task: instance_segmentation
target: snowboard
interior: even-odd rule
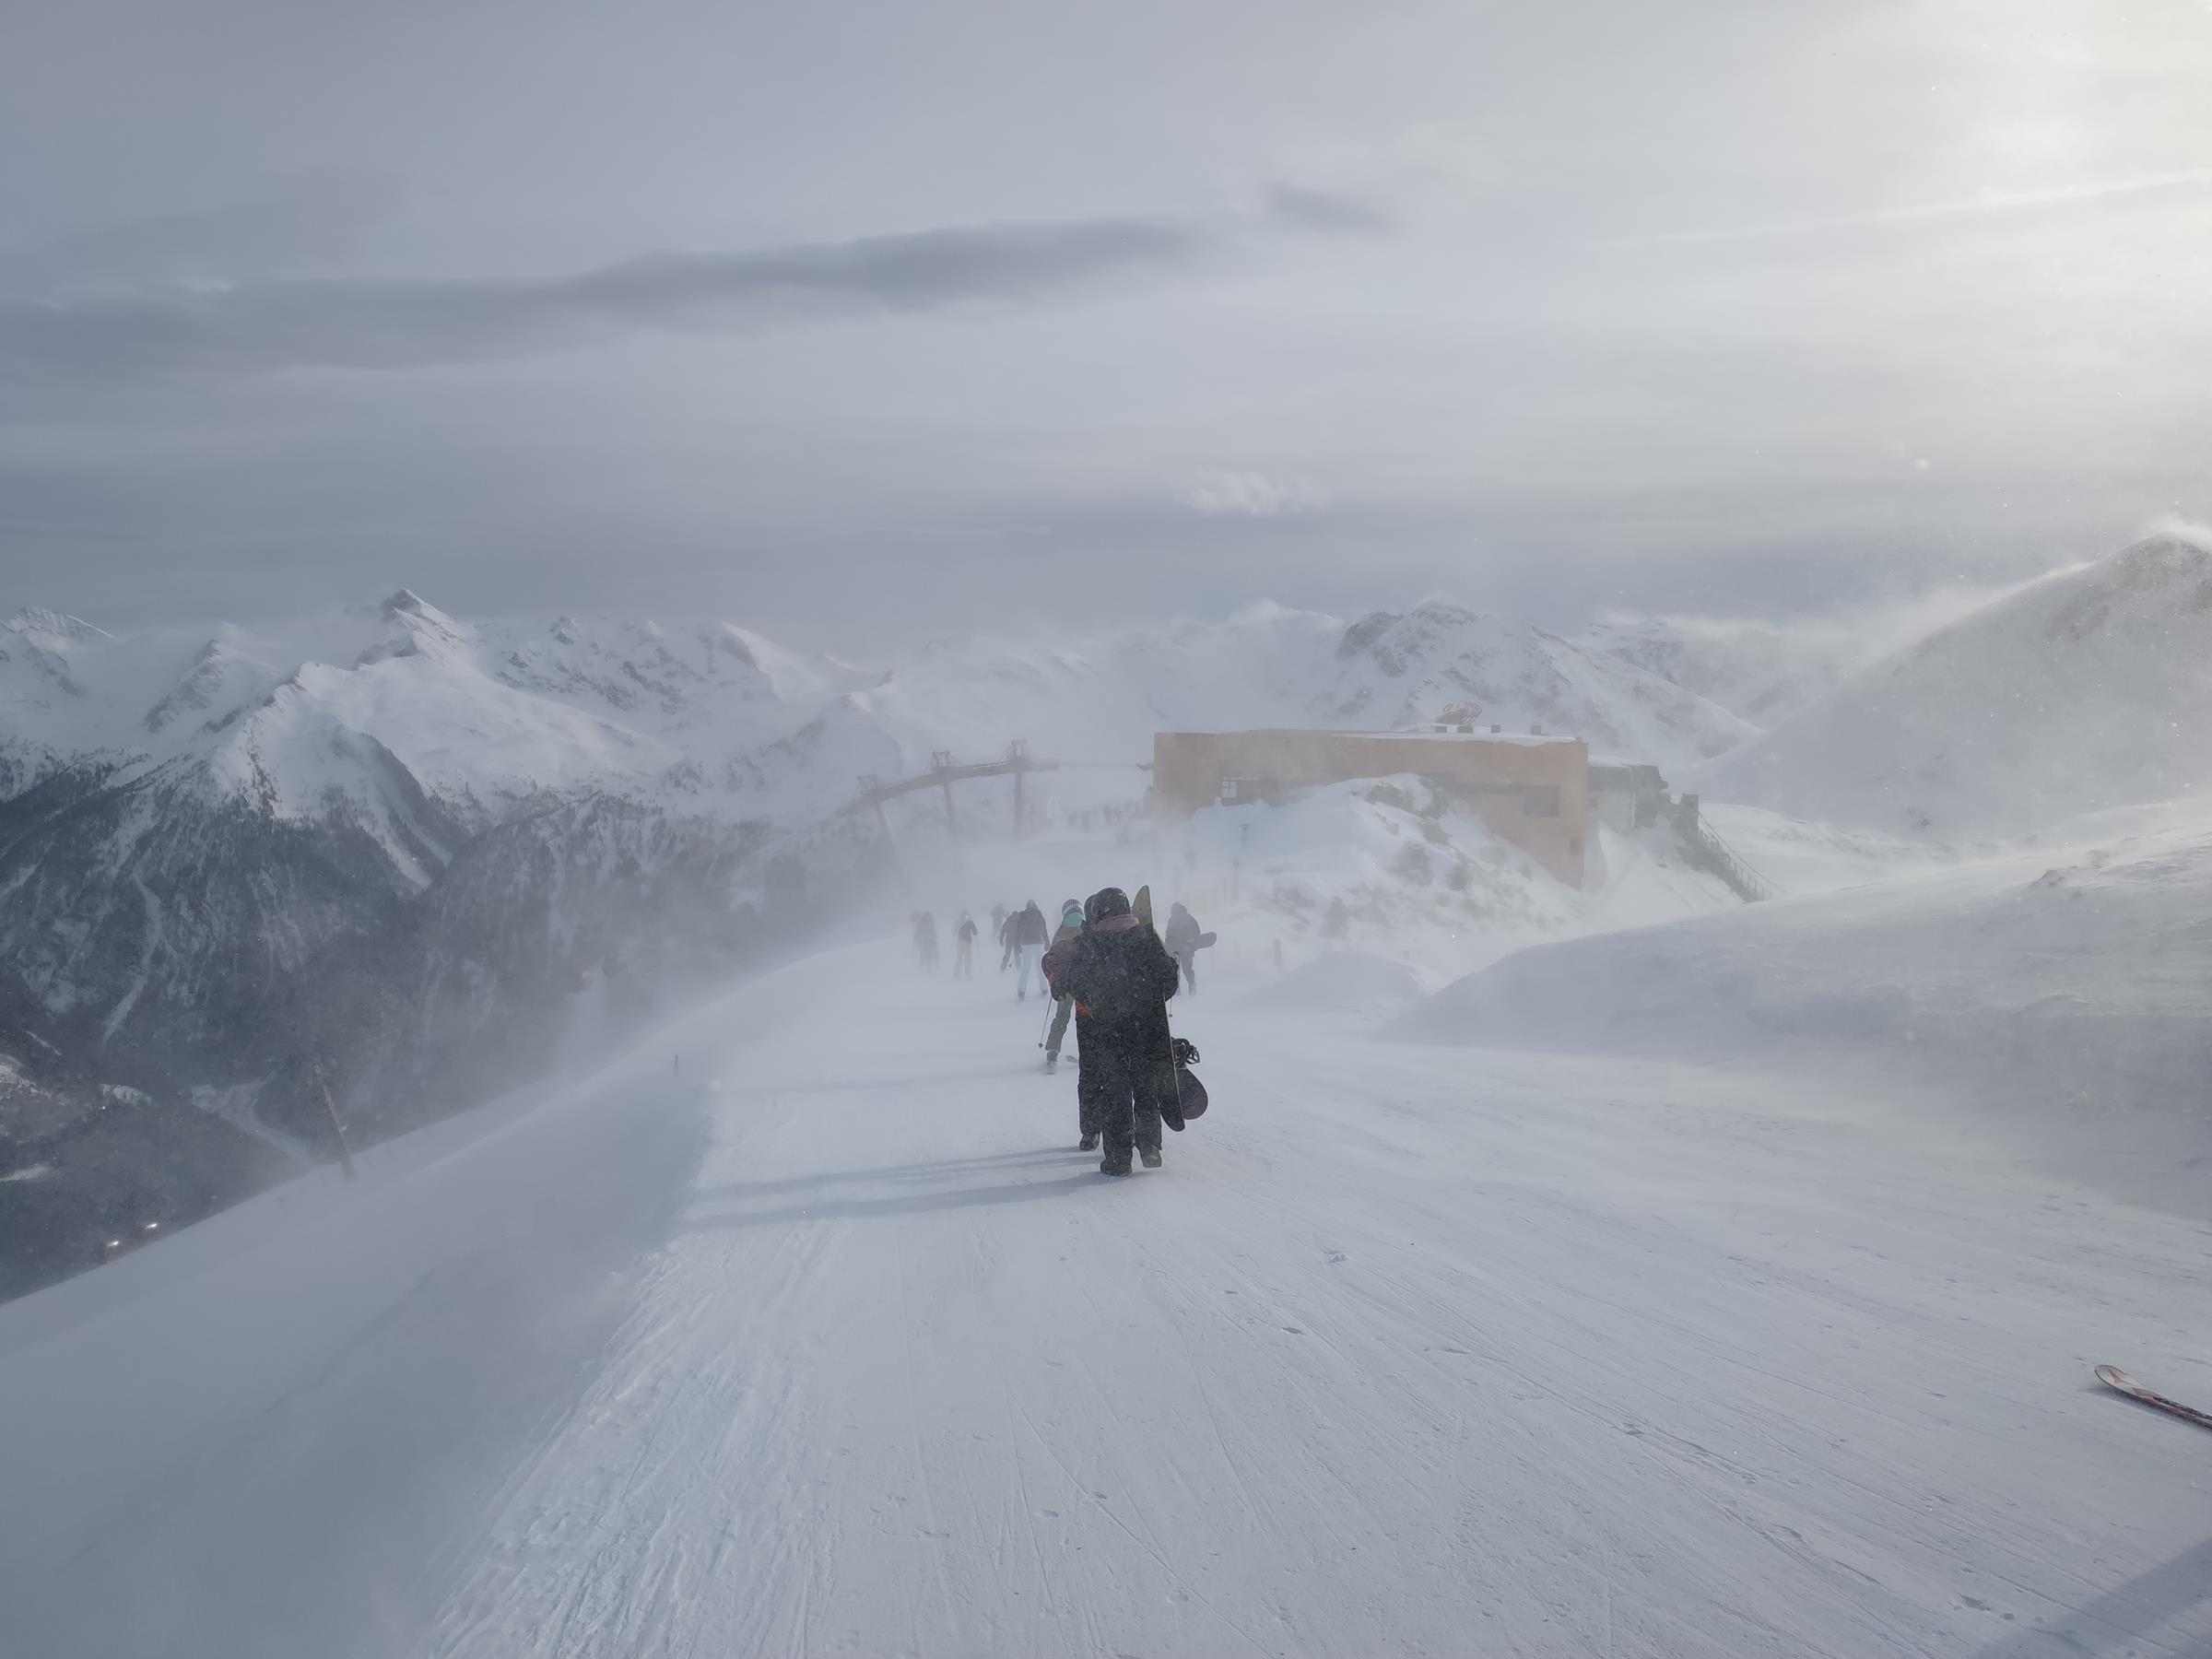
[[[1198,1052],[1187,1039],[1176,1038],[1171,1041],[1170,1052],[1174,1094],[1171,1107],[1163,1100],[1161,1115],[1163,1124],[1179,1132],[1192,1120],[1204,1115],[1209,1100],[1204,1085],[1188,1068],[1198,1057]],[[1154,928],[1149,884],[1140,887],[1132,901],[1132,909],[1147,928]]]
[[[1199,1060],[1198,1050],[1185,1038],[1173,1038],[1171,1043],[1172,1109],[1163,1100],[1161,1115],[1163,1123],[1179,1132],[1191,1121],[1204,1115],[1208,1106],[1207,1090],[1190,1067]]]
[[[1185,1124],[1204,1115],[1208,1106],[1207,1092],[1203,1083],[1186,1067],[1178,1066],[1175,1074],[1180,1114]]]
[[[2186,1406],[2149,1390],[2115,1366],[2099,1365],[2095,1371],[2098,1380],[2109,1387],[2136,1400],[2206,1429],[2212,1429],[2212,1415]]]

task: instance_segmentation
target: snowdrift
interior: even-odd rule
[[[1472,807],[1415,776],[1330,784],[1280,805],[1213,807],[1160,835],[1154,850],[1156,895],[1186,901],[1222,944],[1200,959],[1202,983],[1211,969],[1234,978],[1258,973],[1278,946],[1294,970],[1324,954],[1347,952],[1398,964],[1432,984],[1445,982],[1534,941],[1668,920],[1739,903],[1720,882],[1668,858],[1657,842],[1601,833],[1592,870],[1602,883],[1584,891],[1560,881],[1496,835]],[[1272,979],[1263,999],[1284,988]]]
[[[420,1540],[472,1512],[604,1339],[640,1253],[663,1240],[707,1141],[701,1080],[678,1084],[669,1056],[737,1049],[826,1004],[849,969],[825,956],[761,980],[664,1030],[622,1061],[547,1098],[525,1092],[370,1150],[352,1186],[326,1170],[256,1196],[150,1249],[0,1308],[0,1419],[39,1428],[12,1447],[0,1537],[12,1636],[27,1653],[73,1651],[60,1636],[95,1606],[128,1653],[395,1652],[425,1613],[391,1592],[416,1576]],[[380,1489],[377,1447],[439,1460],[439,1489],[411,1488],[402,1514]],[[289,1649],[231,1641],[241,1620],[264,1641],[296,1597],[302,1623]],[[300,1424],[349,1421],[343,1446],[310,1436]],[[369,1621],[332,1645],[332,1606]],[[358,1582],[328,1583],[334,1560]]]
[[[1558,1051],[1616,1051],[1699,1062],[1898,1065],[1956,1088],[1961,1100],[1995,1112],[2028,1152],[2093,1160],[2104,1177],[2137,1196],[2212,1217],[2212,1116],[2204,1110],[2206,1078],[2212,1076],[2212,832],[2201,826],[2129,838],[2055,865],[2034,853],[1630,932],[1532,947],[1453,984],[1384,1030],[1393,1039]]]
[[[1232,1005],[1237,1010],[1260,1014],[1351,1015],[1371,1019],[1401,1011],[1422,997],[1423,988],[1414,971],[1401,963],[1358,950],[1334,950],[1283,975],[1271,984],[1242,995]]]

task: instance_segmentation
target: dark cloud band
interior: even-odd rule
[[[734,330],[822,317],[1028,304],[1190,265],[1215,244],[1214,235],[1177,219],[1132,218],[962,227],[730,254],[655,256],[544,280],[293,280],[0,299],[0,379],[99,382],[196,374],[236,375],[301,367],[397,369],[518,357],[648,329]]]

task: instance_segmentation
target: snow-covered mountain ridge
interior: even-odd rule
[[[336,727],[381,744],[459,819],[482,828],[540,794],[599,788],[723,818],[817,817],[851,794],[856,775],[917,766],[940,748],[980,759],[1023,736],[1041,752],[1086,760],[1142,761],[1159,727],[1304,724],[1391,727],[1421,722],[1445,702],[1477,701],[1493,722],[1585,736],[1603,750],[1674,766],[1719,754],[1756,735],[1751,724],[1618,653],[1440,601],[1351,622],[1263,604],[1218,623],[1188,622],[1077,641],[1048,637],[934,643],[873,670],[792,650],[734,624],[545,619],[464,622],[404,589],[375,608],[276,628],[118,638],[75,618],[28,609],[6,626],[21,647],[0,659],[0,746],[21,776],[94,753],[159,765],[197,760],[218,789],[272,789],[280,812],[302,817],[335,792],[369,803],[337,757]]]
[[[2212,547],[2188,535],[2163,534],[2015,592],[1865,669],[1701,774],[1698,782],[1712,797],[1769,807],[1794,817],[1945,839],[2040,834],[2074,818],[2142,804],[2188,800],[2212,789]]]

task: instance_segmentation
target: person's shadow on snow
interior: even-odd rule
[[[2083,1659],[2087,1655],[2146,1652],[2136,1644],[2185,1611],[2212,1597],[2212,1538],[2161,1566],[2144,1573],[2080,1607],[2053,1616],[2036,1627],[2018,1631],[1979,1650],[1973,1659]],[[2212,1621],[2162,1637],[2152,1651],[2181,1655],[2212,1654]]]
[[[677,1227],[682,1231],[718,1230],[827,1219],[865,1219],[953,1209],[997,1206],[1062,1196],[1077,1188],[1098,1185],[1100,1179],[1089,1155],[1059,1151],[840,1172],[705,1189],[696,1196],[708,1204],[817,1190],[817,1196],[767,1208],[688,1212]],[[935,1182],[955,1180],[962,1173],[1006,1174],[1029,1164],[1043,1171],[1081,1158],[1077,1171],[1056,1179],[1018,1179],[989,1185],[958,1185],[880,1197],[840,1196],[830,1184],[847,1182]]]
[[[1042,1169],[1060,1164],[1081,1155],[1066,1147],[1044,1147],[1030,1150],[867,1169],[818,1171],[756,1182],[745,1182],[696,1189],[689,1196],[695,1205],[723,1200],[739,1201],[794,1192],[821,1189],[833,1182],[894,1182],[912,1184],[941,1182],[964,1173],[994,1174],[1033,1166]]]

